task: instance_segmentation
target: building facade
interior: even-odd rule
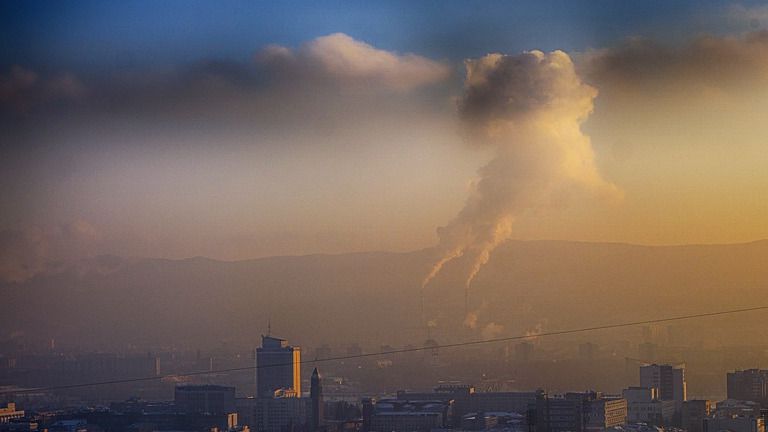
[[[684,401],[682,412],[682,427],[689,432],[703,432],[703,421],[710,416],[711,410],[711,404],[709,400],[690,400],[685,402]]]
[[[631,423],[644,423],[656,426],[662,426],[671,424],[675,413],[676,405],[675,401],[658,400],[658,389],[654,388],[640,387],[630,387],[623,390],[622,394],[627,402],[627,421]]]
[[[687,398],[687,386],[685,378],[685,370],[684,366],[679,366],[651,364],[640,366],[640,387],[655,388],[658,390],[658,400],[673,400],[682,404]]]
[[[0,407],[0,423],[7,423],[13,420],[23,418],[26,413],[22,410],[17,410],[15,403],[7,403],[5,407]]]
[[[703,432],[718,432],[722,431],[739,432],[765,432],[764,420],[759,417],[716,417],[712,418],[706,418],[703,422]]]
[[[228,414],[236,412],[235,393],[235,387],[212,385],[184,385],[175,387],[174,401],[176,413],[187,414]]]
[[[595,432],[622,425],[626,423],[627,411],[627,404],[625,398],[612,396],[606,397],[597,392],[590,391],[581,393],[572,393],[551,397],[542,393],[538,394],[535,403],[534,420],[536,432]]]
[[[305,431],[310,429],[311,398],[300,398],[292,393],[270,398],[264,397],[255,399],[254,424],[252,427],[255,431],[263,432]]]
[[[301,396],[301,377],[300,373],[301,351],[299,346],[290,346],[286,340],[270,336],[262,336],[262,346],[256,349],[256,397],[273,397],[276,391],[283,390],[295,392],[297,396]]]
[[[434,400],[418,400],[394,398],[388,398],[379,400],[367,399],[363,400],[363,422],[362,431],[367,432],[426,432],[436,429],[448,428],[451,424],[452,412],[452,401]]]
[[[608,428],[624,425],[627,420],[627,402],[624,398],[618,397],[601,397],[586,401],[587,405],[586,409],[587,417],[585,423],[585,430],[595,432],[603,431]]]
[[[732,372],[727,374],[727,398],[731,399],[756,402],[764,406],[768,405],[768,370],[752,369]]]

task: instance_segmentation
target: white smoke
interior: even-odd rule
[[[511,236],[514,220],[530,208],[542,207],[556,198],[569,196],[580,191],[616,196],[619,190],[600,176],[595,164],[593,151],[589,138],[581,132],[580,126],[593,110],[593,101],[597,94],[597,90],[581,81],[568,54],[558,50],[547,54],[539,51],[530,51],[515,56],[492,54],[466,62],[465,91],[459,103],[459,113],[466,126],[468,140],[475,145],[493,146],[495,157],[478,171],[479,176],[462,210],[448,225],[438,229],[440,257],[422,282],[425,287],[449,261],[466,256],[472,263],[464,284],[468,288],[495,248]]]
[[[376,86],[398,91],[406,91],[445,80],[450,76],[450,69],[446,64],[413,54],[401,54],[379,49],[340,32],[314,39],[296,49],[275,45],[268,46],[256,55],[256,62],[269,70],[275,75],[274,79],[283,80],[288,79],[293,85],[298,81],[321,81],[325,86],[332,82],[343,83],[347,86],[356,84],[371,88]]]

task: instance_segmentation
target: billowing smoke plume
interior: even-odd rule
[[[479,176],[463,209],[447,226],[438,229],[440,257],[422,283],[424,287],[438,274],[446,263],[458,257],[468,258],[471,264],[465,283],[469,287],[483,265],[489,260],[491,252],[502,242],[510,238],[514,220],[530,208],[541,207],[579,191],[614,195],[618,190],[601,177],[596,167],[589,138],[581,132],[580,125],[592,111],[597,91],[580,79],[569,56],[560,50],[549,53],[532,51],[513,56],[494,54],[466,62],[465,91],[459,103],[459,114],[466,126],[468,140],[475,145],[491,146],[496,150],[493,159],[479,170]]]

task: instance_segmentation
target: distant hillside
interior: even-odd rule
[[[164,345],[209,346],[223,342],[246,345],[255,343],[270,317],[275,331],[306,346],[355,340],[367,346],[419,344],[424,340],[420,283],[436,257],[431,249],[407,253],[380,252],[269,258],[232,262],[195,258],[180,260],[99,257],[38,276],[25,282],[1,285],[0,341],[14,334],[34,338],[50,338],[84,347],[155,346]],[[452,262],[425,290],[425,318],[437,322],[433,334],[441,341],[480,336],[480,331],[493,321],[496,335],[519,334],[539,327],[548,330],[768,303],[768,241],[730,245],[650,247],[618,244],[541,241],[512,241],[498,248],[469,291],[468,308],[478,312],[478,331],[463,331],[465,262]],[[717,338],[750,338],[765,331],[764,314],[750,314],[737,319],[716,318],[689,327],[703,328]]]

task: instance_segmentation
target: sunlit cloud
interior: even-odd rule
[[[449,77],[450,69],[448,65],[414,54],[399,54],[379,49],[342,33],[337,33],[317,38],[303,45],[296,50],[277,45],[268,46],[256,55],[256,63],[262,65],[278,74],[275,78],[323,79],[336,81],[344,85],[354,84],[358,85],[377,86],[403,91],[443,81]]]

